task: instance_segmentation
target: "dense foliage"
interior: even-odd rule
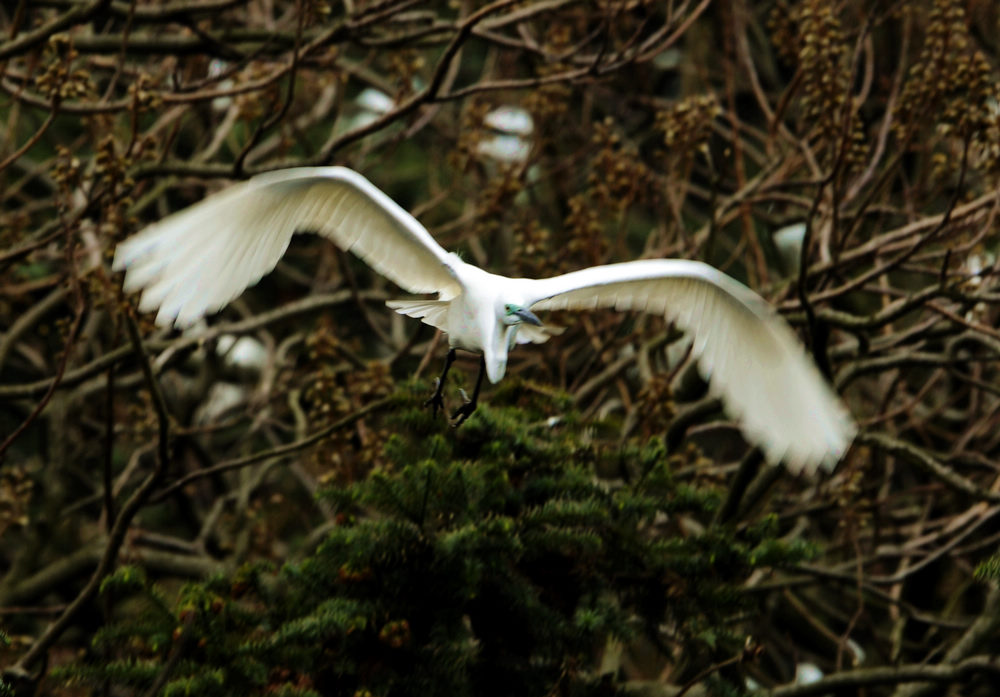
[[[410,407],[386,417],[386,426],[395,433],[385,444],[385,464],[356,485],[332,488],[322,494],[340,510],[336,526],[303,562],[286,564],[276,572],[254,565],[181,590],[174,614],[162,590],[128,566],[103,584],[123,606],[118,619],[96,633],[90,660],[62,671],[70,680],[100,686],[105,679],[146,689],[160,676],[173,651],[178,661],[164,685],[164,694],[243,695],[260,688],[284,694],[508,695],[545,693],[555,688],[574,694],[606,694],[608,676],[594,669],[593,657],[615,642],[663,642],[661,622],[671,623],[670,642],[701,660],[742,652],[744,636],[731,618],[756,604],[736,587],[755,567],[800,561],[808,551],[799,541],[777,542],[773,516],[732,534],[716,528],[690,534],[683,523],[709,515],[719,504],[713,488],[676,483],[671,472],[683,461],[668,457],[657,440],[641,450],[600,451],[579,442],[575,428],[548,425],[544,413],[564,413],[565,405],[547,397],[521,398],[528,386],[515,385],[489,407],[454,438],[445,438],[427,412]],[[610,485],[593,477],[596,460],[609,459],[634,465],[634,475]]]
[[[16,0],[0,4],[0,657],[0,695],[473,695],[748,694],[995,695],[999,681],[1000,575],[997,474],[1000,417],[997,264],[1000,156],[1000,9],[987,1],[501,0],[491,3],[387,0]],[[565,334],[513,352],[505,383],[485,389],[481,409],[457,431],[422,407],[445,342],[430,329],[382,307],[397,291],[361,263],[314,236],[297,238],[276,270],[207,324],[184,333],[158,328],[123,293],[109,262],[117,241],[236,179],[280,167],[337,163],[358,169],[426,224],[442,245],[493,271],[531,277],[640,257],[702,258],[744,281],[780,308],[861,425],[854,448],[834,472],[809,482],[761,466],[691,367],[683,338],[659,317],[608,312],[548,316]],[[454,408],[476,365],[463,356],[446,397]]]

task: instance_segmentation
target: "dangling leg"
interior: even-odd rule
[[[452,418],[457,420],[452,423],[452,427],[458,427],[476,410],[477,406],[478,398],[484,375],[486,371],[485,357],[481,356],[479,373],[477,379],[472,398],[460,407],[452,414]]]
[[[440,410],[444,411],[443,393],[446,377],[452,364],[456,358],[456,352],[454,348],[451,348],[447,355],[443,371],[437,381],[435,392],[430,399],[425,402],[423,406],[432,406],[434,417]]]

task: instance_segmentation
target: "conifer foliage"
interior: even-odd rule
[[[275,567],[256,565],[186,586],[173,597],[132,567],[124,567],[106,581],[103,590],[116,598],[118,619],[95,635],[87,658],[59,671],[69,684],[115,685],[142,693],[159,684],[164,695],[399,695],[407,697],[533,694],[615,694],[622,676],[612,669],[601,670],[601,660],[615,643],[647,642],[656,647],[679,647],[702,660],[723,660],[740,651],[748,628],[739,618],[753,603],[738,587],[753,569],[798,562],[809,554],[805,544],[778,542],[773,519],[738,530],[708,526],[720,500],[716,488],[677,482],[672,473],[682,458],[669,456],[657,438],[638,450],[580,445],[578,423],[548,424],[552,413],[566,413],[564,401],[514,381],[454,438],[443,437],[425,410],[409,409],[384,417],[392,435],[384,445],[385,464],[351,487],[329,487],[323,494],[338,510],[336,526],[307,558]],[[596,461],[615,464],[630,474],[611,482],[594,477]],[[526,392],[536,396],[505,405],[502,398]],[[679,520],[705,527],[684,533]]]

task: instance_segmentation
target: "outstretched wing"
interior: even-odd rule
[[[785,462],[792,470],[813,472],[820,466],[832,468],[849,445],[856,427],[787,324],[755,293],[727,275],[701,262],[681,260],[645,260],[590,268],[530,284],[532,310],[615,308],[619,310],[640,310],[663,315],[693,336],[692,350],[703,376],[708,379],[711,392],[722,399],[730,415],[740,423],[749,440],[762,448],[769,463]]]
[[[139,308],[146,312],[158,308],[157,323],[187,325],[206,314],[220,309],[275,267],[295,232],[315,232],[327,237],[343,249],[351,251],[406,291],[417,293],[439,292],[444,299],[461,291],[450,269],[450,257],[418,221],[358,173],[342,167],[292,168],[263,174],[229,188],[144,229],[118,246],[113,265],[115,270],[126,270],[125,291],[143,290]]]

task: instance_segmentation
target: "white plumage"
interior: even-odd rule
[[[359,174],[340,166],[281,170],[254,177],[150,226],[117,247],[113,268],[126,271],[125,291],[142,290],[140,310],[157,310],[158,323],[186,326],[208,313],[218,310],[275,267],[295,232],[316,232],[357,255],[407,292],[438,294],[436,299],[389,301],[388,306],[447,332],[452,350],[459,348],[482,353],[482,368],[494,384],[504,376],[509,350],[517,343],[546,341],[552,330],[540,323],[532,310],[615,308],[619,310],[640,310],[662,315],[693,335],[693,353],[712,390],[740,424],[748,440],[762,448],[769,463],[785,462],[792,470],[814,472],[820,465],[831,469],[849,445],[856,427],[806,354],[787,324],[756,294],[732,278],[701,262],[678,260],[644,260],[589,268],[548,279],[514,279],[488,273],[444,251],[418,221]],[[474,409],[479,385],[472,402],[456,412],[460,422]],[[446,368],[432,402],[439,407]]]

